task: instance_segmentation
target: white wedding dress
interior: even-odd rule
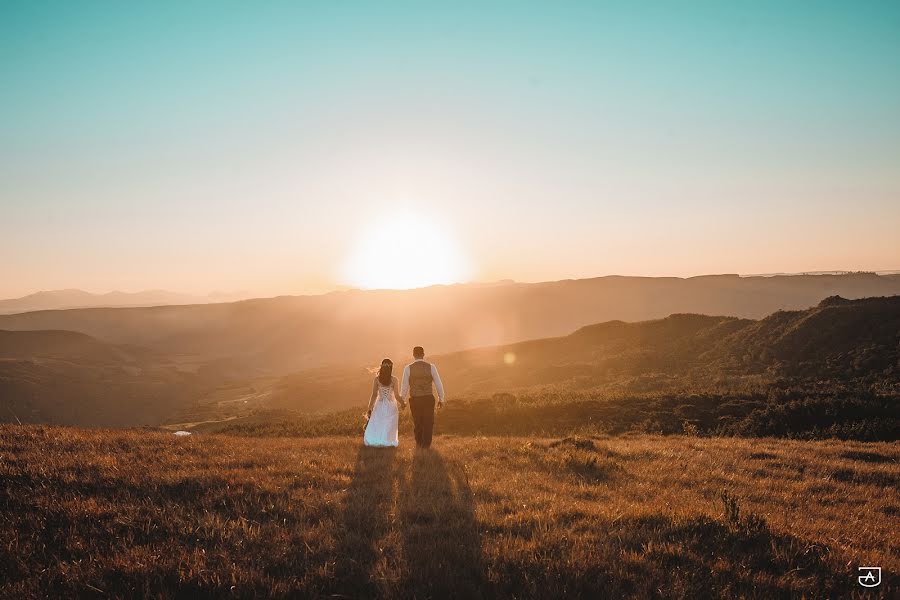
[[[391,385],[385,386],[379,384],[377,397],[364,434],[364,446],[383,447],[397,447],[399,442],[398,435],[398,421],[399,415],[398,404]]]

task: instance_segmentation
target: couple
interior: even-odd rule
[[[432,384],[438,391],[438,409],[444,406],[444,389],[436,367],[424,360],[424,349],[417,345],[413,350],[414,362],[404,368],[402,380],[398,391],[398,379],[392,375],[393,362],[387,358],[383,359],[379,372],[373,383],[372,391],[366,415],[368,419],[364,435],[364,445],[376,447],[398,447],[398,427],[399,409],[406,406],[404,400],[408,391],[417,447],[427,448],[431,445],[434,420],[435,399],[432,389]]]

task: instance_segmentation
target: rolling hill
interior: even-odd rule
[[[611,320],[636,321],[662,318],[674,313],[695,313],[757,319],[778,310],[805,309],[832,295],[854,298],[900,294],[900,276],[861,273],[840,275],[749,277],[726,275],[685,278],[608,277],[529,284],[510,283],[443,286],[403,291],[346,291],[317,296],[283,297],[217,304],[139,308],[100,308],[46,311],[0,316],[0,330],[68,330],[84,333],[110,344],[139,346],[201,362],[227,360],[231,376],[282,375],[307,368],[376,362],[384,355],[405,356],[412,345],[421,344],[432,354],[566,335],[585,325]]]
[[[633,323],[614,321],[584,327],[569,335],[452,353],[433,357],[451,394],[457,397],[489,396],[494,393],[552,390],[611,392],[661,391],[750,380],[762,383],[793,378],[816,381],[865,382],[896,386],[900,383],[900,296],[854,300],[832,297],[804,311],[779,311],[759,320],[677,313],[663,319]],[[283,408],[328,411],[365,403],[372,378],[362,366],[355,368],[325,368],[297,373],[282,379],[273,395],[273,404]]]
[[[122,351],[108,344],[103,343],[87,335],[70,331],[54,331],[0,331],[0,360],[29,358],[42,359],[54,359],[88,363],[106,363],[123,362],[128,358]]]
[[[53,310],[92,307],[132,307],[187,304],[210,302],[234,301],[247,296],[240,294],[215,293],[205,297],[177,293],[164,290],[149,290],[133,293],[117,291],[100,294],[96,294],[77,289],[40,291],[18,298],[0,300],[0,314],[8,314],[44,310]]]
[[[95,426],[125,426],[160,422],[206,389],[221,384],[204,372],[196,373],[181,370],[164,358],[138,348],[113,346],[80,333],[68,331],[0,331],[0,422],[49,423]]]
[[[433,355],[453,399],[477,400],[505,394],[534,398],[540,403],[559,396],[580,401],[653,395],[674,398],[721,392],[770,396],[772,389],[789,385],[836,394],[842,389],[877,390],[879,397],[896,398],[900,387],[900,296],[854,300],[831,297],[804,311],[778,311],[760,320],[683,313],[636,323],[613,321],[585,326],[568,335]],[[353,365],[349,346],[345,365],[300,370],[282,377],[248,377],[240,355],[211,363],[191,362],[174,353],[162,353],[158,348],[108,343],[75,331],[0,331],[0,421],[116,426],[214,421],[247,416],[258,410],[288,410],[309,413],[333,412],[364,405],[372,378],[363,360]],[[703,402],[710,407],[731,401],[722,395],[707,397]],[[398,364],[404,363],[405,352],[393,357]]]

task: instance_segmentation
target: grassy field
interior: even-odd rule
[[[855,579],[857,565],[881,565],[885,581],[873,597],[897,594],[900,566],[899,444],[671,436],[532,438],[439,436],[432,451],[416,451],[406,436],[397,451],[360,448],[358,438],[285,439],[197,435],[183,439],[162,432],[85,430],[39,426],[1,426],[0,435],[0,597],[179,597],[496,597],[547,598],[577,595],[595,597],[863,597]]]

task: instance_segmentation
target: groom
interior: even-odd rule
[[[424,349],[420,346],[416,346],[413,350],[414,362],[404,368],[400,392],[400,402],[404,401],[408,390],[410,395],[410,408],[414,424],[415,439],[418,447],[427,448],[431,446],[434,420],[435,399],[432,389],[432,383],[437,390],[438,396],[438,407],[442,408],[444,404],[444,389],[437,368],[424,360]]]

